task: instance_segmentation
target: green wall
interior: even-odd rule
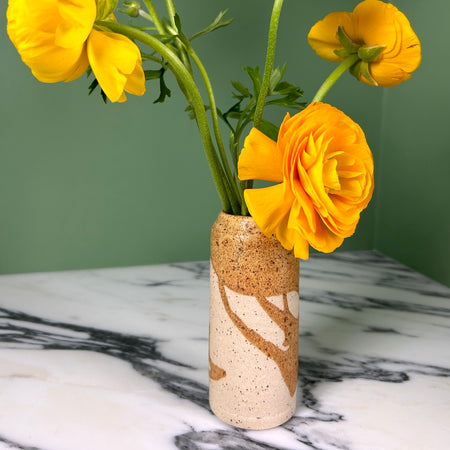
[[[376,212],[376,225],[375,248],[450,286],[450,201],[450,87],[448,79],[450,71],[448,28],[448,20],[450,16],[450,3],[446,0],[430,0],[426,2],[406,0],[397,0],[398,7],[406,11],[422,43],[423,60],[421,66],[408,82],[383,92],[382,131]]]
[[[0,273],[11,273],[133,265],[207,259],[209,255],[209,229],[220,209],[196,127],[184,112],[185,102],[171,78],[172,98],[162,106],[151,104],[158,94],[156,85],[149,84],[143,98],[129,96],[127,103],[104,105],[98,96],[87,96],[88,81],[84,76],[72,83],[44,84],[35,80],[20,59],[6,35],[5,1],[0,8],[0,48],[3,60],[0,70],[0,86],[2,97],[0,104]],[[326,99],[362,124],[376,160],[377,193],[369,208],[364,212],[356,234],[344,243],[342,250],[379,248],[413,266],[416,262],[400,252],[402,245],[395,236],[394,222],[402,229],[403,212],[392,220],[392,185],[401,184],[384,165],[393,156],[388,149],[399,141],[414,147],[417,155],[421,154],[412,131],[422,136],[419,117],[412,128],[400,112],[405,97],[415,104],[407,107],[410,115],[432,102],[442,102],[441,121],[446,120],[444,100],[432,100],[429,95],[436,86],[422,86],[433,74],[436,64],[430,57],[413,79],[389,92],[366,86],[346,74]],[[197,50],[213,80],[219,107],[225,109],[232,104],[230,79],[246,80],[241,66],[264,64],[266,38],[271,2],[258,0],[196,0],[191,2],[177,2],[187,35],[200,29],[222,9],[229,8],[236,21],[229,27],[197,41]],[[334,0],[286,2],[282,14],[276,64],[288,63],[286,78],[301,85],[308,102],[334,65],[318,58],[306,43],[306,35],[312,24],[337,7]],[[443,172],[445,133],[432,118],[433,109],[429,106],[422,114],[432,128],[435,158],[424,175],[424,159],[408,160],[412,170],[422,170],[424,199],[428,197],[435,175]],[[396,2],[412,19],[423,41],[437,32],[431,19],[421,18],[422,2]],[[433,256],[434,235],[428,230],[414,244],[420,253],[432,255],[414,267],[442,279],[449,270],[428,272]],[[286,111],[267,109],[267,116],[279,124]],[[434,227],[439,209],[428,203],[430,222]],[[339,1],[339,9],[350,10],[358,3],[354,0]],[[396,194],[403,205],[412,192],[397,190]],[[404,176],[402,166],[404,185],[413,180]],[[408,214],[417,219],[418,213],[408,210]],[[423,219],[419,232],[429,223]],[[431,0],[444,5],[445,0]],[[119,20],[126,22],[127,18],[120,15]],[[442,257],[441,266],[447,261]]]

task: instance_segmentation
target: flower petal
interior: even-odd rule
[[[283,221],[284,217],[288,215],[292,204],[293,198],[292,194],[287,191],[284,182],[276,185],[268,187],[255,189],[248,189],[244,191],[244,195],[247,207],[251,215],[259,227],[266,236],[270,236],[274,234],[279,223]]]
[[[245,180],[254,179],[278,182],[283,181],[282,166],[282,155],[277,147],[277,143],[255,128],[252,129],[244,142],[244,146],[241,152],[238,163],[238,175],[240,180]]]
[[[143,95],[145,91],[145,76],[142,67],[142,61],[139,49],[132,41],[123,35],[107,32],[100,31],[93,29],[89,37],[88,42],[87,49],[89,61],[93,71],[102,89],[112,102],[125,101],[124,91],[137,95]]]
[[[44,0],[37,2],[30,0],[10,0],[7,12],[8,26],[7,24],[8,35],[20,54],[24,63],[29,66],[36,78],[43,82],[53,82],[73,80],[85,72],[88,66],[85,43],[81,38],[70,46],[64,48],[55,44],[55,39],[58,28],[64,22],[68,33],[70,34],[70,22],[61,17],[59,7],[63,3],[52,0]],[[80,6],[83,16],[87,21],[84,27],[89,31],[95,18],[95,0],[84,0]],[[68,11],[63,7],[61,11]],[[75,24],[75,29],[79,26]]]
[[[95,0],[67,0],[63,1],[59,0],[57,3],[58,11],[60,18],[60,22],[56,30],[55,37],[55,44],[60,47],[67,48],[72,48],[83,44],[87,39],[92,29],[97,13],[97,9]]]
[[[49,49],[46,53],[40,54],[38,58],[28,60],[33,74],[39,81],[49,83],[63,81],[67,82],[75,80],[85,73],[89,65],[86,49],[86,43],[79,49]]]
[[[377,45],[384,45],[388,51],[396,45],[398,29],[396,29],[392,14],[397,9],[392,5],[379,0],[365,0],[357,5],[353,12],[358,35],[364,44],[368,46]]]
[[[311,246],[317,250],[324,253],[331,253],[343,243],[344,237],[350,237],[348,236],[344,236],[333,233],[326,225],[325,223],[321,223],[317,228],[315,234],[306,234],[305,237]]]
[[[342,26],[345,32],[352,40],[355,38],[354,23],[352,19],[352,13],[346,12],[334,12],[329,14],[322,20],[316,23],[311,29],[308,35],[308,42],[320,57],[330,61],[337,62],[343,59],[339,57],[333,52],[336,50],[343,49],[337,34],[339,26]]]
[[[276,236],[279,241],[283,247],[289,250],[294,250],[294,254],[296,258],[300,258],[305,260],[309,258],[309,244],[307,240],[298,232],[295,229],[289,228],[290,215],[286,215],[283,219],[279,224],[276,230]]]

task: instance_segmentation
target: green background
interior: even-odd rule
[[[167,80],[173,96],[163,105],[152,105],[158,95],[157,84],[148,84],[145,97],[128,96],[127,103],[104,105],[98,94],[87,97],[89,81],[84,76],[72,83],[44,84],[36,81],[23,63],[6,35],[6,2],[1,2],[0,45],[2,60],[0,71],[0,274],[134,265],[208,259],[209,255],[209,230],[220,208],[196,126],[184,111],[186,104],[171,76]],[[340,250],[377,249],[442,282],[450,285],[449,240],[450,96],[447,78],[450,69],[447,33],[450,4],[445,0],[399,0],[394,3],[408,16],[423,45],[423,63],[409,81],[397,87],[384,89],[365,86],[346,73],[325,99],[349,115],[363,127],[374,154],[376,167],[376,192],[370,206],[363,214],[356,234],[345,242]],[[191,0],[177,5],[187,35],[207,26],[220,10],[228,8],[236,19],[231,26],[195,41],[197,50],[213,81],[218,106],[225,110],[232,104],[230,79],[247,82],[242,66],[264,66],[266,39],[272,1],[267,0]],[[305,89],[305,100],[310,101],[320,84],[335,66],[317,57],[305,41],[309,28],[332,10],[352,10],[358,1],[313,0],[303,1],[287,0],[282,11],[276,61],[279,66],[288,61],[286,79]],[[266,109],[266,117],[279,124],[286,111]],[[129,18],[118,13],[118,20],[125,24]]]

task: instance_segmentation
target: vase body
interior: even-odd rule
[[[233,216],[221,212],[212,228],[211,237],[210,314],[209,349],[210,405],[215,415],[225,422],[238,427],[249,429],[267,429],[282,424],[295,413],[298,370],[298,304],[299,264],[293,253],[284,249],[275,238],[268,238],[263,235],[251,217]]]

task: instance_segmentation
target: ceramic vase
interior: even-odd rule
[[[299,264],[293,253],[284,249],[276,239],[264,236],[251,217],[229,215],[221,212],[212,227],[211,238],[209,369],[210,384],[209,399],[214,414],[226,423],[245,429],[269,429],[285,422],[295,413],[298,371]]]

